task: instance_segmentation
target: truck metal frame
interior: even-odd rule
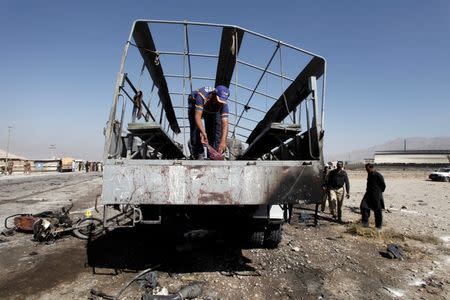
[[[321,56],[255,32],[233,25],[178,21],[154,20],[136,20],[124,47],[109,118],[105,132],[104,167],[102,201],[105,206],[104,217],[106,221],[106,208],[120,205],[134,210],[133,224],[138,223],[161,224],[165,222],[165,211],[192,211],[198,208],[215,207],[215,213],[219,212],[218,207],[236,207],[252,220],[261,220],[266,232],[269,224],[277,224],[288,216],[288,206],[299,202],[318,203],[323,198],[322,186],[324,115],[326,76],[326,60]],[[195,81],[208,82],[210,86],[225,85],[230,88],[230,124],[227,159],[223,161],[193,160],[189,158],[189,127],[187,121],[187,97],[196,86]],[[158,48],[150,29],[158,26],[176,27],[181,29],[183,44],[182,52]],[[197,30],[221,30],[220,44],[217,54],[192,51],[191,27]],[[259,65],[242,58],[240,54],[245,47],[246,38],[255,43],[262,41],[273,48],[265,64]],[[287,50],[303,58],[294,61],[305,61],[305,65],[294,79],[285,72],[287,66],[283,60],[283,55]],[[194,59],[217,59],[215,76],[194,75],[195,69]],[[126,70],[126,63],[133,48],[138,50],[142,66],[133,69],[139,74],[137,82],[133,81],[132,68]],[[256,83],[253,88],[239,81],[238,71],[242,67],[258,72],[254,77]],[[172,66],[166,58],[181,58],[182,75],[165,73],[162,68]],[[279,80],[281,95],[277,98],[268,92],[269,75],[272,83]],[[145,101],[146,94],[142,94],[145,70],[148,71],[150,85],[149,100]],[[133,110],[127,127],[127,102],[132,104]],[[276,60],[279,71],[272,70]],[[198,69],[205,70],[205,64],[199,64]],[[267,91],[261,91],[265,79]],[[180,99],[178,105],[173,100],[176,96]],[[250,47],[251,51],[259,52],[258,48]],[[269,108],[268,99],[273,102]],[[137,120],[143,116],[143,123]],[[285,82],[290,84],[284,89]],[[266,107],[260,104],[265,101]]]

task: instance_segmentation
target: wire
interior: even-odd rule
[[[156,266],[147,269],[143,271],[137,275],[120,290],[114,298],[118,300],[123,293],[132,283],[145,274],[150,272],[160,267],[160,265],[156,265]]]
[[[137,45],[131,42],[129,42],[129,44],[137,48],[156,55],[154,61],[155,65],[159,65],[160,63],[160,53],[157,51],[151,50]]]
[[[32,214],[24,214],[20,213],[22,214],[17,214],[11,215],[6,218],[4,222],[4,227],[7,229],[12,229],[16,228],[15,224],[13,227],[8,227],[7,224],[9,219],[17,216],[32,216]]]

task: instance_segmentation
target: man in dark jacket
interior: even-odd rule
[[[343,162],[338,160],[337,168],[333,170],[328,173],[328,177],[326,181],[326,187],[329,193],[330,211],[334,218],[338,217],[337,218],[339,222],[342,222],[342,208],[345,192],[346,194],[346,198],[350,198],[350,186],[347,174],[345,170],[343,170]],[[337,203],[337,217],[335,211],[336,207],[336,201]],[[343,189],[345,185],[345,190]]]
[[[385,207],[384,204],[383,193],[386,187],[383,176],[379,172],[375,171],[373,164],[369,163],[365,165],[365,167],[368,174],[366,192],[361,202],[360,209],[361,209],[362,219],[363,226],[368,227],[368,220],[370,216],[370,210],[374,210],[376,228],[381,230],[382,224],[382,211]]]

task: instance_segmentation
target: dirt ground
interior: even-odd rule
[[[331,220],[329,213],[320,213],[319,226],[311,226],[314,207],[295,207],[291,224],[284,224],[283,240],[277,249],[244,249],[236,241],[210,237],[182,247],[173,244],[168,235],[155,229],[141,228],[116,230],[92,241],[84,241],[68,236],[49,244],[40,244],[33,241],[31,235],[20,233],[7,237],[0,235],[0,299],[88,299],[92,287],[113,295],[142,270],[156,266],[158,284],[173,294],[184,286],[197,282],[202,288],[200,299],[444,299],[450,298],[450,183],[428,181],[424,172],[389,171],[384,173],[387,185],[385,196],[384,228],[381,233],[373,229],[373,216],[370,230],[359,226],[359,203],[365,189],[366,173],[350,171],[351,198],[345,200],[343,214],[347,224],[339,224]],[[92,210],[95,200],[101,193],[101,175],[84,173],[53,176],[34,176],[9,180],[0,179],[0,231],[4,229],[3,221],[6,216],[16,213],[31,213],[58,208],[67,204],[70,198],[74,203],[74,219],[88,208]],[[394,243],[404,248],[405,260],[389,259],[380,255],[389,243]],[[139,299],[144,288],[135,282],[123,295],[122,299]]]

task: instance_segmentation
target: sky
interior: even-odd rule
[[[55,154],[95,160],[102,158],[104,141],[103,132],[109,113],[122,51],[134,19],[156,19],[181,20],[233,24],[264,34],[322,55],[327,59],[327,90],[325,106],[325,153],[339,153],[368,147],[401,137],[426,137],[449,136],[450,120],[450,1],[383,1],[171,1],[38,1],[0,0],[0,149],[6,149],[9,125],[11,127],[10,152],[32,158],[48,158],[52,153],[50,145],[56,145]]]

